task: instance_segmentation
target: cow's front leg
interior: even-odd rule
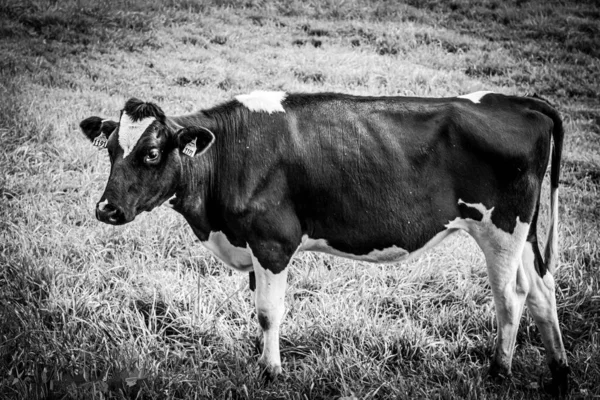
[[[263,336],[263,349],[262,354],[259,360],[259,364],[263,367],[268,378],[273,378],[282,372],[279,345],[279,330],[282,320],[284,312],[284,301],[287,278],[287,268],[275,273],[261,265],[257,258],[253,256],[253,264],[256,283],[255,302],[259,324],[261,328]]]

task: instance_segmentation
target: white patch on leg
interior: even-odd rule
[[[552,291],[554,294],[555,288],[555,281],[551,272],[550,271],[546,271],[546,273],[542,279],[544,284],[548,290]]]
[[[535,257],[532,245],[531,243],[526,241],[524,247],[523,252],[521,256],[521,265],[518,270],[517,279],[517,292],[526,296],[529,292],[531,287],[531,280],[529,276],[529,272],[525,269],[532,267],[535,271]]]
[[[221,232],[211,232],[207,241],[201,241],[202,245],[209,250],[226,265],[239,272],[248,272],[252,270],[253,265],[250,251],[247,249],[234,246],[230,243],[225,234]]]
[[[457,96],[458,98],[470,100],[472,102],[477,104],[481,102],[481,98],[488,94],[492,93],[494,92],[488,91],[480,91],[468,94],[459,96]]]
[[[236,99],[251,111],[258,112],[266,112],[270,114],[274,112],[285,112],[282,103],[285,99],[287,95],[286,92],[280,91],[254,91],[249,94],[235,96]]]
[[[530,243],[526,243],[523,259],[523,268],[529,279],[530,283],[530,288],[527,299],[527,306],[539,330],[547,352],[547,356],[548,360],[562,361],[567,364],[566,354],[564,348],[561,336],[556,307],[555,286],[554,279],[550,271],[546,271],[545,275],[541,279],[535,268],[532,246]],[[527,252],[532,255],[526,257]]]
[[[252,256],[252,260],[256,279],[255,304],[259,320],[266,324],[267,329],[262,329],[263,337],[263,351],[258,363],[266,368],[269,374],[276,375],[282,373],[279,342],[279,332],[285,309],[284,303],[287,280],[288,268],[276,274],[262,267],[256,257]]]
[[[118,140],[119,144],[124,151],[123,158],[126,158],[131,152],[145,131],[156,119],[153,117],[149,117],[139,121],[134,121],[127,113],[123,112],[120,121],[118,129]]]
[[[498,323],[498,336],[495,354],[495,365],[505,368],[509,373],[514,350],[516,334],[525,300],[528,283],[525,276],[521,276],[522,282],[519,288],[518,276],[529,228],[529,223],[521,222],[519,216],[516,217],[515,227],[512,233],[507,232],[494,225],[491,219],[493,208],[487,209],[481,204],[472,204],[459,200],[459,203],[478,210],[483,216],[481,221],[468,218],[457,218],[446,225],[447,228],[463,229],[472,235],[484,253],[486,260],[488,275],[496,307],[496,315]]]

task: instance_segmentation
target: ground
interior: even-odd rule
[[[415,261],[390,265],[374,265],[309,253],[298,256],[291,266],[286,314],[281,339],[284,374],[275,383],[259,379],[257,326],[246,275],[232,273],[201,247],[184,220],[170,209],[158,209],[121,228],[96,222],[93,211],[109,175],[108,154],[94,149],[77,128],[81,119],[93,115],[116,118],[125,101],[132,96],[157,103],[169,114],[185,113],[211,106],[252,90],[327,91],[380,95],[452,96],[482,90],[521,95],[534,92],[550,100],[562,114],[566,132],[560,198],[560,265],[557,275],[558,314],[572,371],[571,399],[600,397],[600,248],[597,240],[600,230],[600,5],[594,1],[561,1],[407,0],[402,2],[365,0],[292,1],[232,0],[132,0],[124,2],[81,0],[1,0],[0,5],[0,386],[1,398],[229,398],[233,399],[430,398],[501,399],[546,398],[542,385],[550,378],[539,333],[526,310],[519,331],[511,381],[489,380],[487,370],[494,341],[494,309],[481,252],[467,235],[460,235]],[[548,191],[544,191],[541,229],[546,231]]]

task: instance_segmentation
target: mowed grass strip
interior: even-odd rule
[[[465,233],[409,264],[378,266],[305,252],[292,262],[281,343],[285,375],[268,385],[259,379],[257,325],[246,275],[233,274],[201,247],[184,221],[170,210],[160,208],[124,227],[101,226],[92,214],[108,176],[108,155],[93,148],[78,130],[78,122],[92,114],[116,119],[125,100],[133,96],[160,104],[169,115],[190,112],[256,89],[386,95],[450,96],[485,89],[511,94],[539,92],[556,104],[564,116],[566,136],[561,189],[561,267],[557,275],[559,316],[573,375],[573,399],[600,396],[600,305],[599,258],[600,119],[597,46],[599,8],[592,2],[561,2],[558,6],[535,1],[508,3],[461,0],[448,3],[413,0],[401,3],[366,1],[326,2],[191,1],[131,1],[122,6],[106,1],[5,1],[0,4],[0,142],[0,398],[339,398],[545,398],[541,385],[549,376],[539,332],[526,312],[521,322],[510,382],[493,382],[485,376],[494,341],[495,317],[482,253]],[[548,192],[541,198],[547,211]]]

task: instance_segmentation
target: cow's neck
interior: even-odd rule
[[[223,167],[229,162],[230,154],[229,147],[233,135],[239,134],[239,127],[231,117],[231,104],[227,103],[209,110],[200,111],[194,114],[168,118],[173,122],[181,127],[200,126],[210,130],[215,136],[215,143],[204,154],[192,158],[182,155],[182,172],[177,195],[178,199],[175,209],[184,216],[200,240],[207,240],[211,232],[229,232],[223,217],[223,197],[227,192],[228,184],[223,182]]]
[[[207,153],[199,157],[192,158],[181,154],[181,161],[182,167],[180,181],[176,193],[176,200],[174,205],[174,209],[181,214],[191,226],[198,237],[202,240],[206,240],[212,229],[206,210],[206,204],[209,200],[210,194],[211,173]]]
[[[210,199],[211,192],[210,188],[214,178],[213,168],[214,164],[214,153],[213,149],[208,149],[205,153],[199,156],[191,157],[181,154],[181,172],[178,186],[176,192],[176,201],[173,208],[182,215],[190,225],[200,240],[206,240],[213,229],[207,215],[206,206]],[[168,117],[172,122],[182,127],[187,127],[195,125],[214,129],[214,123],[199,112],[198,114],[178,117]]]

